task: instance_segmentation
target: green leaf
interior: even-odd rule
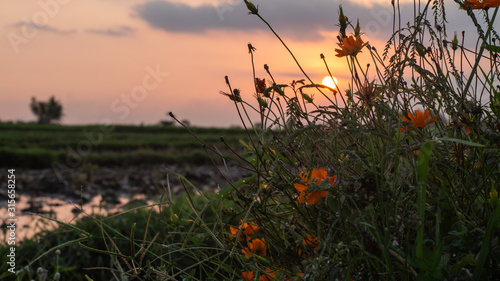
[[[485,49],[493,52],[500,53],[500,46],[495,46],[487,44],[485,44]]]
[[[477,147],[484,147],[486,146],[478,143],[473,142],[464,140],[453,138],[443,137],[436,140],[441,141],[448,141],[455,142],[470,146]]]
[[[283,88],[289,87],[287,86],[289,85],[281,84],[278,84],[274,85],[265,89],[263,93],[264,96],[270,96],[270,94],[269,93],[274,90],[275,91],[280,95],[282,96],[285,95]]]
[[[483,239],[481,249],[479,253],[477,265],[474,271],[473,276],[473,281],[485,280],[483,275],[484,271],[484,267],[488,264],[487,261],[488,258],[492,240],[495,229],[500,228],[500,204],[497,204],[495,208],[488,221],[486,232]]]
[[[425,182],[428,176],[429,164],[429,162],[434,142],[432,141],[424,144],[419,151],[418,155],[417,164],[417,177],[418,181],[423,182]]]
[[[423,144],[418,154],[417,165],[417,175],[418,185],[417,190],[418,194],[417,203],[417,213],[420,219],[423,223],[425,220],[426,191],[425,181],[427,180],[429,168],[429,162],[434,142],[430,141]],[[424,229],[424,224],[422,224],[418,230],[417,235],[417,244],[416,255],[418,259],[423,259]]]
[[[442,245],[439,245],[439,246],[432,250],[426,247],[423,247],[423,256],[421,259],[417,259],[417,263],[419,268],[422,270],[421,274],[426,273],[428,273],[428,275],[436,277],[438,274],[439,276],[439,270],[440,264],[442,257]]]

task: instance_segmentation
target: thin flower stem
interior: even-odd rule
[[[486,32],[485,38],[484,38],[479,51],[474,65],[473,68],[463,92],[463,96],[464,98],[469,89],[471,85],[473,78],[477,76],[473,74],[477,73],[477,68],[481,59],[483,51],[484,51],[486,42],[490,36],[493,24],[495,20],[499,7],[496,7],[492,17],[491,24],[488,25],[488,28]]]
[[[262,161],[261,157],[262,157],[260,153],[258,153],[258,151],[252,137],[251,136],[244,120],[238,105],[238,103],[236,100],[234,101],[240,120],[241,120],[250,141],[256,153],[257,157],[260,161]],[[247,120],[249,120],[252,128],[255,134],[258,135],[254,125],[253,125],[246,109],[242,103],[242,108],[246,116]],[[231,93],[233,94],[233,90],[229,82],[229,80],[226,75],[226,83]],[[259,175],[260,177],[260,172]]]
[[[347,108],[347,104],[344,97],[343,96],[339,88],[337,83],[333,77],[331,72],[326,61],[325,57],[323,56],[322,55],[322,59],[324,63],[328,73],[333,82],[334,82],[337,92],[341,97],[344,104],[344,105],[347,109],[347,111],[350,115],[349,109]],[[337,103],[334,104],[337,109],[339,108]],[[337,99],[337,97],[335,94],[335,99]]]
[[[279,40],[287,50],[290,54],[297,65],[301,71],[309,81],[311,84],[315,84],[312,80],[303,69],[302,67],[292,52],[281,38],[274,30],[271,26],[260,14],[256,14],[269,28],[272,32]],[[315,88],[333,104],[333,101],[318,87]]]
[[[253,51],[256,49],[254,48],[253,48],[251,44],[248,44],[249,52],[251,56],[251,61],[253,78],[253,82],[256,95],[257,99],[259,103],[259,112],[261,120],[261,129],[265,128],[264,127],[264,116],[263,112],[264,108],[263,107],[260,103],[259,98],[259,94],[257,89],[256,78],[255,69]]]
[[[274,89],[273,91],[273,94],[270,99],[271,103],[269,106],[267,115],[266,116],[266,123],[269,118],[270,113],[272,112],[271,108],[273,103],[277,105],[276,106],[278,109],[279,112],[279,108],[274,99],[275,93]],[[264,67],[266,71],[270,77],[273,82],[273,85],[275,85],[275,81],[268,68],[267,65],[264,65]],[[278,122],[279,124],[278,119],[279,119],[273,111],[273,115],[274,115],[276,119],[275,122]],[[266,128],[267,128],[267,126],[263,126]],[[279,114],[281,115],[281,111]]]
[[[365,81],[367,81],[367,75],[364,71],[359,62],[358,58],[355,56],[354,55],[354,60],[355,60],[362,74]]]

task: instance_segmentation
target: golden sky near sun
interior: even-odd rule
[[[256,47],[255,62],[257,77],[268,78],[263,69],[263,64],[268,64],[278,83],[289,83],[294,79],[304,78],[288,52],[256,16],[248,15],[242,2],[233,1],[201,0],[150,1],[140,0],[48,0],[44,1],[0,1],[0,11],[5,11],[0,18],[0,27],[3,35],[0,40],[0,105],[0,120],[36,120],[28,107],[32,95],[42,101],[54,96],[64,104],[64,124],[100,123],[104,118],[116,123],[153,124],[169,118],[165,114],[171,110],[181,119],[189,119],[193,125],[208,125],[227,126],[240,124],[232,103],[218,92],[227,90],[223,77],[228,74],[233,87],[242,89],[243,95],[249,98],[253,95],[251,62],[247,46],[250,42]],[[254,1],[292,50],[315,83],[319,83],[327,73],[319,56],[322,52],[326,57],[333,75],[339,79],[340,86],[347,85],[349,75],[345,60],[334,56],[337,28],[331,20],[337,17],[336,1],[316,0],[315,5],[307,5],[300,1],[292,1],[281,9],[275,9],[270,2]],[[189,20],[176,26],[174,19],[163,24],[164,17],[154,14],[154,8],[142,15],[136,7],[161,3],[169,5],[190,16]],[[377,35],[386,27],[387,9],[381,8],[366,25],[372,36],[366,35],[371,44],[382,47],[385,41]],[[151,68],[160,73],[158,83],[145,87],[144,81],[151,81]],[[346,1],[342,3],[347,15],[360,16],[358,8],[355,14]],[[318,29],[313,32],[299,31],[302,23]],[[290,18],[295,4],[299,13]],[[138,97],[141,87],[149,89]],[[29,25],[25,22],[35,22],[38,26]],[[240,21],[252,26],[240,25]]]
[[[64,103],[66,123],[98,122],[103,118],[109,118],[116,122],[156,122],[161,119],[166,119],[165,112],[178,109],[213,115],[215,122],[227,119],[227,115],[233,114],[231,104],[218,94],[220,89],[225,91],[224,75],[239,77],[246,75],[248,79],[231,79],[236,87],[251,86],[251,67],[246,45],[250,40],[257,47],[256,62],[261,70],[264,63],[268,63],[273,70],[295,72],[294,66],[277,41],[264,34],[229,34],[225,32],[210,32],[202,35],[192,34],[170,34],[149,28],[145,23],[130,16],[129,7],[112,1],[94,1],[68,2],[58,8],[60,12],[49,18],[47,26],[59,29],[62,34],[40,30],[25,43],[15,45],[4,37],[1,42],[3,50],[11,50],[10,54],[3,51],[1,60],[10,67],[1,69],[2,83],[1,88],[3,101],[17,105],[14,112],[8,112],[8,108],[2,112],[13,119],[28,119],[30,115],[28,104],[31,96],[35,96],[39,99],[48,99],[52,94]],[[131,102],[130,115],[124,120],[120,120],[121,112],[115,112],[110,108],[115,100],[122,100],[122,95],[129,95],[134,87],[141,84],[149,66],[170,74],[159,86],[148,93],[148,97],[140,102]],[[35,14],[40,12],[40,7],[23,3],[11,7],[9,16],[3,20],[6,24],[18,22],[26,18],[36,20]],[[112,37],[84,32],[89,29],[101,29],[131,25],[134,30],[131,36]],[[195,123],[200,123],[208,118],[202,116],[191,117]],[[209,107],[216,108],[224,108],[211,113]],[[21,32],[15,27],[8,32]],[[12,48],[17,48],[19,52],[15,54]],[[139,119],[142,114],[145,120]]]

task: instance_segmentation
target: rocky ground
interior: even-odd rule
[[[54,169],[30,170],[24,170],[16,169],[15,173],[16,181],[16,194],[33,197],[47,197],[58,198],[62,200],[74,200],[86,202],[99,195],[108,203],[114,203],[119,202],[119,197],[131,197],[138,194],[144,194],[147,199],[159,194],[169,186],[173,195],[178,195],[184,190],[179,179],[179,175],[183,176],[201,190],[213,192],[228,185],[228,179],[235,181],[250,175],[248,171],[234,166],[228,167],[203,166],[191,167],[156,165],[148,166],[144,165],[131,167],[88,167],[64,171],[59,177]],[[0,173],[0,208],[7,203],[7,169],[1,169],[6,172]]]

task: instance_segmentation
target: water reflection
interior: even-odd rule
[[[16,226],[16,243],[18,244],[25,238],[31,238],[37,233],[43,230],[52,230],[57,228],[58,224],[51,220],[41,217],[43,216],[52,218],[65,223],[72,223],[79,218],[88,214],[105,215],[117,211],[122,210],[124,206],[133,202],[140,202],[144,205],[152,203],[147,201],[144,195],[136,195],[132,198],[118,197],[114,205],[104,202],[102,195],[94,196],[90,201],[83,205],[83,213],[80,202],[71,200],[65,201],[57,198],[45,197],[33,197],[17,195],[15,209],[16,207],[15,219],[17,219]],[[0,235],[0,244],[6,244],[7,238],[7,230],[6,226],[9,224],[6,219],[10,217],[6,204],[0,206],[0,218],[3,218]]]

